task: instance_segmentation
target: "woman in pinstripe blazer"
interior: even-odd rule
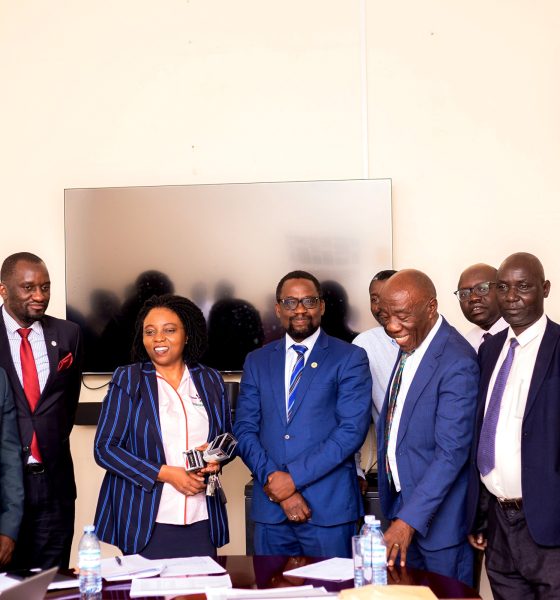
[[[200,471],[186,472],[182,451],[195,447],[202,448],[219,434],[231,431],[231,411],[222,379],[218,372],[196,362],[206,348],[206,326],[202,312],[188,299],[168,294],[148,300],[139,313],[132,355],[142,361],[116,369],[104,401],[95,439],[95,458],[97,463],[107,470],[100,492],[95,519],[96,531],[101,540],[117,546],[126,554],[139,553],[148,558],[170,558],[178,556],[215,555],[216,549],[229,541],[226,510],[220,494],[206,496],[207,476],[219,470],[218,463],[210,463]]]

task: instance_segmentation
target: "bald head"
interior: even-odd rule
[[[469,267],[462,272],[458,284],[458,290],[466,291],[471,293],[466,298],[462,299],[459,296],[460,306],[462,311],[467,320],[487,331],[500,319],[500,311],[496,296],[495,284],[497,276],[497,269],[487,264],[482,263],[478,263]]]
[[[384,292],[388,294],[396,290],[405,290],[415,295],[420,299],[424,299],[437,298],[436,290],[434,285],[430,278],[424,273],[418,270],[412,269],[405,269],[398,272],[389,279],[385,285]]]
[[[550,282],[545,279],[543,266],[539,259],[531,254],[522,252],[510,255],[503,261],[498,270],[496,291],[500,310],[504,318],[512,328],[517,336],[541,318],[544,312],[544,299],[548,296],[550,289]]]
[[[412,352],[423,342],[434,325],[438,318],[436,292],[434,284],[428,276],[423,272],[411,269],[407,269],[398,272],[388,280],[381,292],[379,318],[387,334],[395,340],[403,352]]]

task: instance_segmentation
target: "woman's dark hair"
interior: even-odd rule
[[[207,348],[207,334],[206,323],[202,311],[190,300],[181,296],[170,294],[165,294],[158,296],[153,296],[144,303],[138,314],[135,327],[135,331],[132,348],[132,360],[144,362],[150,360],[143,344],[143,324],[148,313],[155,308],[165,308],[175,313],[183,324],[187,337],[187,342],[183,351],[183,357],[186,363],[190,365],[197,362]]]

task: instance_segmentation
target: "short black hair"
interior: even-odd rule
[[[296,279],[305,279],[311,281],[317,289],[318,295],[322,299],[322,290],[321,285],[319,281],[315,276],[308,272],[301,270],[296,270],[290,272],[282,277],[277,286],[276,291],[276,301],[280,300],[280,296],[282,288],[284,284],[287,280]]]
[[[7,257],[3,262],[0,271],[0,280],[4,281],[11,276],[14,272],[16,265],[19,261],[24,261],[36,264],[45,263],[42,259],[36,255],[29,252],[18,252]]]
[[[132,348],[132,360],[144,362],[150,360],[143,343],[143,324],[148,313],[155,308],[165,308],[175,313],[183,324],[188,340],[183,351],[183,358],[188,365],[195,364],[207,349],[207,332],[206,323],[202,311],[190,300],[182,296],[170,294],[165,294],[158,296],[153,296],[144,303],[138,314],[135,327],[135,331]]]
[[[383,281],[387,280],[392,276],[397,273],[397,271],[392,269],[388,269],[386,270],[382,270],[375,274],[372,279],[370,283],[370,286],[373,281]]]

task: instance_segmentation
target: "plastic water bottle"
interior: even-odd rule
[[[78,551],[79,581],[80,594],[82,600],[96,600],[101,598],[102,581],[101,576],[101,551],[99,542],[95,534],[93,525],[84,526],[84,532],[80,541]]]
[[[386,544],[381,529],[381,524],[379,520],[375,519],[375,515],[366,515],[360,534],[362,536],[364,568],[363,569],[363,584],[383,585],[387,585],[386,556]]]

